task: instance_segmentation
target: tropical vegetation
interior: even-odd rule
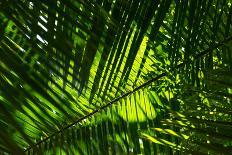
[[[226,0],[1,0],[0,5],[0,154],[48,154],[74,154],[165,154],[232,154],[232,29],[232,0]]]

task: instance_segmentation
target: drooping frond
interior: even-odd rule
[[[73,154],[77,151],[81,154],[97,154],[118,153],[141,153],[148,154],[152,152],[156,154],[170,150],[166,147],[155,145],[140,138],[138,130],[146,130],[159,125],[159,120],[166,118],[166,106],[168,105],[174,108],[181,108],[173,102],[179,92],[184,90],[184,86],[179,83],[183,82],[198,88],[205,88],[209,83],[200,80],[202,72],[221,66],[227,67],[231,71],[232,56],[231,43],[232,36],[231,27],[232,6],[230,0],[114,0],[16,0],[7,0],[0,3],[0,119],[0,150],[11,153],[21,153],[33,151],[38,153],[60,151]]]

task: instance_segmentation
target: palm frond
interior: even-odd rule
[[[152,144],[139,138],[138,130],[144,130],[155,125],[159,126],[159,120],[166,118],[166,105],[178,109],[180,105],[172,103],[178,91],[183,90],[183,86],[178,84],[181,80],[198,88],[204,88],[210,85],[207,81],[202,81],[202,72],[221,66],[225,66],[231,70],[231,41],[232,37],[231,26],[231,19],[232,9],[231,2],[227,0],[178,0],[174,1],[168,0],[116,0],[112,1],[104,0],[55,0],[51,1],[41,0],[7,0],[0,3],[0,94],[0,122],[3,127],[1,131],[0,149],[6,152],[22,154],[24,149],[28,153],[56,152],[73,154],[77,151],[81,154],[106,154],[110,152],[114,154],[119,153],[138,153],[149,154],[149,152],[158,153],[171,151],[165,147]],[[223,85],[221,80],[210,81],[218,86]],[[77,137],[82,137],[79,141]]]
[[[183,93],[179,99],[182,103],[179,104],[180,108],[179,112],[174,111],[169,107],[170,118],[166,119],[162,121],[163,128],[154,128],[154,133],[149,134],[144,132],[141,133],[142,137],[151,141],[155,143],[167,146],[174,150],[177,150],[185,153],[208,154],[230,154],[232,150],[231,144],[232,140],[231,133],[231,129],[232,125],[230,111],[231,113],[231,85],[229,84],[231,80],[226,81],[225,78],[231,79],[231,75],[229,71],[220,68],[206,73],[206,77],[207,87],[202,89],[196,88],[187,87],[186,92]],[[172,136],[174,138],[168,140],[157,137],[158,133],[160,133]],[[218,81],[219,84],[215,85],[214,81]],[[164,128],[166,125],[167,129]]]

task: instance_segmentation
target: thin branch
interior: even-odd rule
[[[28,151],[34,147],[35,147],[40,144],[44,142],[54,136],[57,135],[67,129],[84,120],[94,115],[94,114],[99,112],[114,104],[121,99],[126,97],[143,88],[154,82],[159,80],[167,75],[167,73],[161,73],[161,74],[157,76],[137,87],[133,90],[126,93],[114,99],[98,109],[97,109],[85,116],[64,127],[65,128],[62,128],[56,132],[55,132],[49,136],[38,142],[33,146],[31,146],[25,150],[25,152]],[[232,36],[230,36],[214,46],[211,47],[201,52],[195,56],[193,57],[196,59],[197,59],[201,57],[219,47],[223,45],[231,40],[232,40]],[[186,63],[187,62],[183,62],[176,67],[179,68],[183,67]]]
[[[226,43],[232,40],[232,36],[231,36],[227,38],[213,46],[201,52],[195,56],[194,55],[194,59],[197,59],[210,52],[219,47],[224,45]]]

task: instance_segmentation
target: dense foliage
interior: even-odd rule
[[[232,0],[226,0],[1,0],[0,6],[0,154],[147,154],[232,154],[232,104]]]

